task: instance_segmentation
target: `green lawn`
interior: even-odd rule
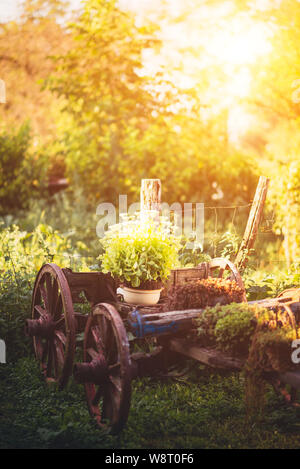
[[[185,376],[179,380],[169,378],[161,380],[145,379],[134,382],[130,415],[127,426],[120,436],[113,437],[97,429],[90,419],[85,402],[83,388],[71,382],[66,390],[60,392],[53,388],[45,386],[33,356],[21,359],[15,365],[0,365],[0,448],[180,448],[298,448],[300,444],[300,411],[287,408],[269,389],[264,417],[261,423],[246,423],[243,396],[243,377],[239,374],[217,374],[197,365]]]

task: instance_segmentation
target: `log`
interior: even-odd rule
[[[160,212],[161,200],[161,183],[160,179],[144,179],[141,181],[140,204],[141,212],[154,211]]]
[[[195,318],[199,316],[204,310],[202,309],[189,309],[191,310],[187,310],[181,311],[179,310],[155,313],[151,313],[145,314],[142,315],[142,320],[147,322],[150,323],[158,322],[163,323],[168,323],[175,320],[177,321],[187,319]]]
[[[241,370],[243,366],[244,361],[240,359],[228,356],[222,352],[212,348],[205,348],[200,346],[196,344],[191,344],[185,339],[174,338],[167,342],[170,350],[184,355],[188,357],[215,368],[225,369],[232,370]]]
[[[0,102],[1,104],[5,104],[6,102],[6,85],[4,81],[5,80],[0,79]]]
[[[193,319],[198,317],[203,310],[194,310],[178,311],[174,311],[162,313],[144,314],[139,313],[137,310],[128,315],[127,323],[131,331],[135,337],[142,338],[149,336],[153,337],[176,334],[193,328]]]
[[[254,244],[257,236],[258,230],[262,215],[268,188],[269,184],[269,179],[263,176],[260,176],[256,191],[250,212],[244,235],[241,244],[239,251],[234,262],[238,269],[243,269],[247,262],[248,255]]]

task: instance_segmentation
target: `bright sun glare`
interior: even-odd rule
[[[267,37],[267,32],[265,27],[260,23],[256,23],[252,20],[248,20],[244,18],[238,18],[230,22],[224,23],[224,29],[211,35],[207,43],[207,53],[217,60],[225,65],[230,65],[234,66],[238,65],[253,64],[259,57],[268,53],[271,51],[271,47]]]
[[[171,72],[169,76],[179,88],[188,88],[197,85],[201,76],[201,71],[208,67],[217,67],[222,73],[222,79],[218,75],[210,77],[210,85],[207,93],[203,98],[207,104],[214,103],[211,108],[211,113],[216,113],[225,108],[229,109],[228,117],[230,124],[227,129],[234,135],[233,139],[237,141],[237,135],[243,134],[249,126],[251,120],[239,102],[243,98],[245,98],[251,94],[251,87],[256,64],[260,58],[270,53],[272,49],[265,26],[261,23],[243,17],[224,22],[216,30],[201,31],[199,39],[199,54],[182,54],[182,66],[180,71]],[[175,50],[180,48],[180,34],[174,41],[165,48],[164,55],[171,57]],[[187,51],[195,50],[195,42],[191,42],[186,48]]]
[[[135,10],[141,23],[146,17],[155,20],[155,15],[160,16],[160,6],[165,5],[164,18],[161,22],[161,37],[163,46],[158,54],[150,50],[146,50],[144,55],[145,73],[151,75],[159,70],[180,89],[194,88],[198,85],[200,90],[203,79],[203,73],[208,71],[209,77],[208,91],[201,95],[201,100],[210,108],[212,114],[218,113],[222,109],[229,109],[230,126],[233,130],[236,121],[236,133],[242,134],[249,126],[250,121],[241,105],[240,101],[250,95],[256,66],[261,58],[270,53],[272,49],[269,39],[271,34],[266,23],[260,22],[245,14],[235,14],[233,3],[229,1],[217,6],[198,3],[198,8],[192,8],[197,2],[181,0],[153,0],[149,2],[145,0],[122,0]],[[184,18],[177,22],[177,17]]]

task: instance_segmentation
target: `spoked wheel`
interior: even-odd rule
[[[88,320],[86,325],[84,343],[84,363],[74,365],[74,376],[77,382],[84,383],[88,408],[91,415],[100,427],[106,428],[115,434],[121,431],[126,423],[129,414],[131,395],[131,365],[128,340],[123,322],[118,312],[113,306],[103,303],[96,306],[93,311],[93,315]]]
[[[296,407],[300,407],[299,400],[299,391],[293,384],[293,378],[291,381],[291,374],[288,372],[280,376],[271,377],[270,381],[276,393],[281,397],[283,397],[286,404]],[[286,327],[292,328],[294,331],[294,339],[298,339],[297,323],[296,322],[295,317],[291,309],[289,304],[281,304],[279,303],[276,308],[276,319],[273,325],[275,328]]]
[[[278,377],[273,377],[275,378],[270,379],[270,382],[273,387],[274,390],[279,397],[283,398],[286,404],[290,406],[296,407],[300,407],[299,394],[299,390],[291,385],[284,382]]]
[[[61,269],[56,264],[45,264],[38,273],[35,283],[32,300],[32,319],[26,321],[25,329],[28,335],[32,337],[34,346],[35,354],[41,365],[41,368],[47,382],[56,382],[62,389],[67,383],[68,379],[72,372],[74,354],[75,352],[75,319],[71,294],[68,283]]]
[[[244,284],[240,274],[236,266],[229,260],[225,258],[216,258],[211,260],[208,264],[207,271],[207,276],[210,277],[224,278],[236,282],[239,287],[243,289],[244,293],[243,301],[247,301],[246,296]]]

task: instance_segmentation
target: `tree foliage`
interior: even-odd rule
[[[22,209],[28,207],[29,200],[35,196],[41,195],[44,189],[43,185],[46,166],[42,158],[38,158],[37,155],[29,151],[30,139],[30,131],[28,125],[23,125],[17,130],[11,132],[3,133],[0,137],[0,214],[12,213],[17,209]]]
[[[159,177],[163,183],[165,201],[180,201],[211,200],[215,186],[221,185],[228,199],[244,201],[251,197],[256,179],[254,166],[248,158],[241,155],[237,163],[235,152],[225,146],[224,122],[222,116],[206,123],[200,118],[199,111],[201,104],[194,90],[179,90],[158,72],[150,76],[145,73],[142,51],[161,47],[153,25],[137,26],[133,14],[119,10],[115,1],[90,0],[85,3],[85,10],[77,22],[72,25],[73,47],[65,54],[56,58],[57,70],[49,81],[50,88],[65,99],[65,110],[71,118],[62,118],[60,140],[65,146],[66,171],[71,183],[80,183],[92,202],[100,199],[115,201],[118,194],[123,193],[136,197],[139,189],[140,179],[146,177]],[[230,177],[230,193],[227,192],[227,176]]]

